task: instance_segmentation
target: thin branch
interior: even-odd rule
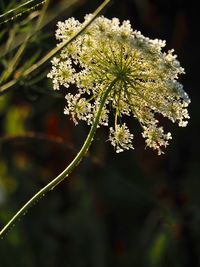
[[[48,10],[48,14],[47,12],[45,18],[43,21],[41,25],[38,29],[38,31],[45,27],[47,27],[48,24],[57,19],[58,16],[63,15],[67,16],[70,13],[68,12],[72,12],[74,8],[79,6],[80,7],[84,5],[84,3],[88,0],[67,0],[67,2],[64,0],[62,0],[54,6]],[[26,36],[26,33],[18,33],[17,37],[16,35],[15,38],[15,42],[10,45],[9,50],[7,49],[5,44],[0,46],[0,54],[2,59],[6,54],[15,49],[23,43]],[[30,31],[31,37],[32,38],[37,32],[35,31]]]
[[[4,136],[0,138],[0,144],[18,142],[24,142],[31,141],[31,142],[35,140],[36,141],[43,141],[41,142],[56,144],[64,146],[66,148],[71,149],[69,150],[74,149],[73,145],[65,142],[61,137],[51,136],[46,135],[42,133],[28,132],[27,132],[23,134],[14,135],[10,135]]]
[[[30,38],[32,34],[31,31],[29,31],[25,38],[24,42],[21,45],[14,56],[13,57],[10,63],[7,68],[2,74],[1,78],[0,79],[0,84],[5,81],[13,74],[14,70],[14,68],[16,68],[20,60],[20,59],[24,52],[28,44]],[[49,4],[49,0],[46,0],[45,5],[44,5],[42,10],[40,13],[40,15],[37,20],[36,24],[33,30],[33,35],[38,30],[44,18],[45,13]]]
[[[25,13],[30,11],[39,6],[45,3],[47,1],[45,0],[39,1],[39,2],[35,0],[30,0],[6,12],[1,15],[0,16],[0,25],[6,23],[11,20],[12,20],[17,17],[20,16]],[[25,10],[21,10],[20,12],[20,9],[24,9],[25,7]],[[31,5],[29,8],[28,6],[31,4]],[[5,17],[9,16],[8,17],[8,18]],[[33,3],[36,2],[38,3]]]
[[[47,62],[61,50],[75,40],[79,35],[83,33],[88,26],[93,22],[100,13],[111,0],[105,0],[94,12],[92,18],[86,23],[85,24],[70,40],[64,42],[60,45],[52,50],[45,56],[40,60],[25,71],[18,78],[11,81],[5,84],[0,87],[0,95],[4,94],[12,87],[17,84],[19,80],[24,78],[32,73]]]

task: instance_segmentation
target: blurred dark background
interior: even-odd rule
[[[103,127],[97,131],[96,138],[87,156],[66,181],[62,183],[37,203],[7,234],[0,242],[0,263],[2,267],[130,267],[181,267],[200,266],[200,192],[199,119],[199,32],[199,18],[198,1],[152,0],[115,0],[105,8],[103,14],[109,18],[117,17],[121,20],[129,19],[134,29],[140,30],[144,35],[153,38],[165,39],[167,43],[166,49],[174,48],[179,59],[187,74],[179,78],[192,101],[189,110],[191,118],[186,128],[180,128],[166,120],[162,122],[165,128],[172,132],[173,138],[164,155],[159,156],[152,150],[146,149],[139,125],[135,120],[131,120],[131,129],[135,136],[134,141],[135,150],[116,154],[108,142],[108,129]],[[83,123],[75,127],[70,119],[63,114],[64,94],[53,92],[51,82],[45,77],[50,68],[50,61],[45,66],[0,95],[0,226],[4,225],[21,206],[36,192],[64,169],[79,149],[90,129]],[[0,70],[3,75],[27,35],[34,32],[33,36],[29,39],[23,52],[9,77],[5,77],[5,83],[20,75],[20,71],[27,68],[56,46],[54,34],[57,21],[73,16],[82,21],[85,14],[93,12],[101,2],[96,0],[50,0],[43,20],[35,33],[34,28],[43,6],[37,6],[17,18],[13,12],[14,19],[10,21],[10,14],[0,19],[0,23],[7,18],[7,23],[0,24]],[[1,14],[26,1],[0,0]]]

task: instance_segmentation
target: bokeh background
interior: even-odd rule
[[[181,128],[163,119],[163,126],[172,132],[173,138],[164,155],[160,156],[150,149],[146,149],[139,124],[134,120],[129,121],[134,137],[135,150],[116,154],[108,142],[108,128],[99,128],[89,154],[68,178],[31,208],[0,242],[0,266],[5,267],[105,267],[191,267],[200,266],[200,194],[199,99],[199,18],[198,1],[170,0],[114,0],[104,9],[103,14],[109,18],[116,17],[122,20],[129,19],[134,29],[140,30],[145,36],[167,40],[167,49],[174,48],[179,59],[186,72],[180,79],[192,100],[189,110],[191,118],[187,128]],[[51,82],[45,77],[50,69],[50,61],[43,67],[0,94],[0,226],[4,225],[21,206],[36,192],[64,169],[79,149],[90,129],[84,123],[74,126],[71,120],[63,114],[65,91],[57,93],[53,92]],[[101,2],[96,0],[51,0],[45,8],[41,5],[30,8],[41,1],[36,0],[20,10],[22,14],[16,17],[18,10],[0,18],[0,69],[2,85],[16,78],[26,69],[56,46],[54,34],[57,21],[73,16],[82,21],[85,14],[93,12]],[[27,1],[0,0],[0,8],[1,14]],[[23,52],[12,66],[10,74],[6,76],[5,71],[9,69],[18,50],[24,42],[25,45]],[[35,26],[42,13],[43,18],[36,28]],[[7,23],[1,23],[7,18]],[[25,42],[27,36],[31,37]]]

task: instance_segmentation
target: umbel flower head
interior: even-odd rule
[[[190,102],[188,95],[184,92],[183,87],[177,80],[179,75],[185,72],[171,49],[167,53],[161,51],[166,42],[157,39],[153,40],[145,37],[138,31],[133,31],[129,21],[123,21],[121,25],[117,18],[109,19],[102,16],[96,19],[85,31],[66,47],[62,49],[59,57],[52,58],[52,69],[47,76],[53,80],[53,87],[56,91],[62,86],[68,88],[71,84],[75,84],[77,89],[74,93],[68,93],[66,96],[66,106],[63,113],[71,116],[76,125],[80,119],[86,121],[89,125],[93,123],[96,114],[101,100],[102,95],[111,83],[115,81],[113,86],[109,93],[105,104],[102,110],[98,126],[102,125],[110,126],[109,140],[114,147],[117,153],[127,149],[133,149],[132,141],[133,137],[123,119],[126,116],[132,116],[138,120],[143,130],[142,136],[145,138],[146,145],[158,151],[158,154],[163,154],[162,148],[168,146],[168,140],[172,138],[170,133],[164,133],[163,128],[159,124],[156,114],[161,114],[182,127],[186,126],[189,118],[187,107]],[[56,37],[60,43],[68,40],[90,19],[91,15],[87,15],[83,24],[73,18],[68,19],[64,22],[58,22],[58,28],[56,32]]]

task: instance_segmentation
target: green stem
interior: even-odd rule
[[[2,237],[9,229],[22,215],[26,213],[31,206],[39,200],[39,199],[65,179],[80,162],[87,152],[93,140],[97,127],[101,113],[103,107],[106,101],[107,97],[117,80],[118,79],[114,79],[111,83],[102,96],[101,99],[100,105],[93,123],[91,127],[90,131],[82,147],[76,156],[63,172],[61,173],[54,179],[44,187],[38,192],[20,209],[3,228],[0,232],[0,237]]]
[[[24,70],[23,76],[27,76],[28,75],[34,71],[46,62],[51,58],[57,54],[61,49],[68,45],[73,41],[81,34],[85,31],[85,30],[96,18],[102,10],[110,1],[111,0],[105,0],[95,11],[93,14],[92,18],[86,23],[84,25],[70,40],[65,41],[57,47],[55,48],[45,56],[37,63],[33,65],[28,69],[25,72]]]
[[[34,29],[33,28],[33,33],[30,30],[26,36],[24,41],[17,51],[16,53],[9,64],[6,70],[3,72],[1,77],[0,78],[0,84],[5,81],[8,80],[13,73],[15,68],[16,68],[20,60],[20,59],[25,51],[26,48],[28,44],[28,42],[32,34],[33,34],[39,30],[37,29],[39,29],[43,19],[44,19],[44,15],[46,11],[49,4],[49,0],[45,0],[45,4],[41,12],[40,11],[40,16],[39,16]]]
[[[29,0],[22,4],[6,12],[1,15],[0,16],[0,25],[14,19],[14,18],[23,14],[35,8],[40,5],[44,4],[46,1],[47,0],[41,1]],[[7,16],[9,17],[4,19],[4,17],[7,17]],[[35,3],[34,3],[33,2],[37,2]],[[32,3],[34,4],[32,5]],[[20,10],[21,8],[21,12]]]
[[[95,10],[91,19],[86,23],[84,25],[75,35],[70,38],[70,40],[64,42],[60,45],[51,50],[51,51],[40,60],[36,63],[34,64],[22,73],[19,77],[12,80],[1,86],[0,87],[0,95],[5,94],[10,88],[14,86],[19,82],[21,78],[25,78],[27,76],[31,74],[36,70],[42,66],[47,62],[54,56],[63,48],[70,44],[73,41],[81,34],[85,31],[85,30],[98,16],[103,9],[110,1],[111,0],[104,0],[102,4]],[[17,70],[16,73],[18,72]]]

